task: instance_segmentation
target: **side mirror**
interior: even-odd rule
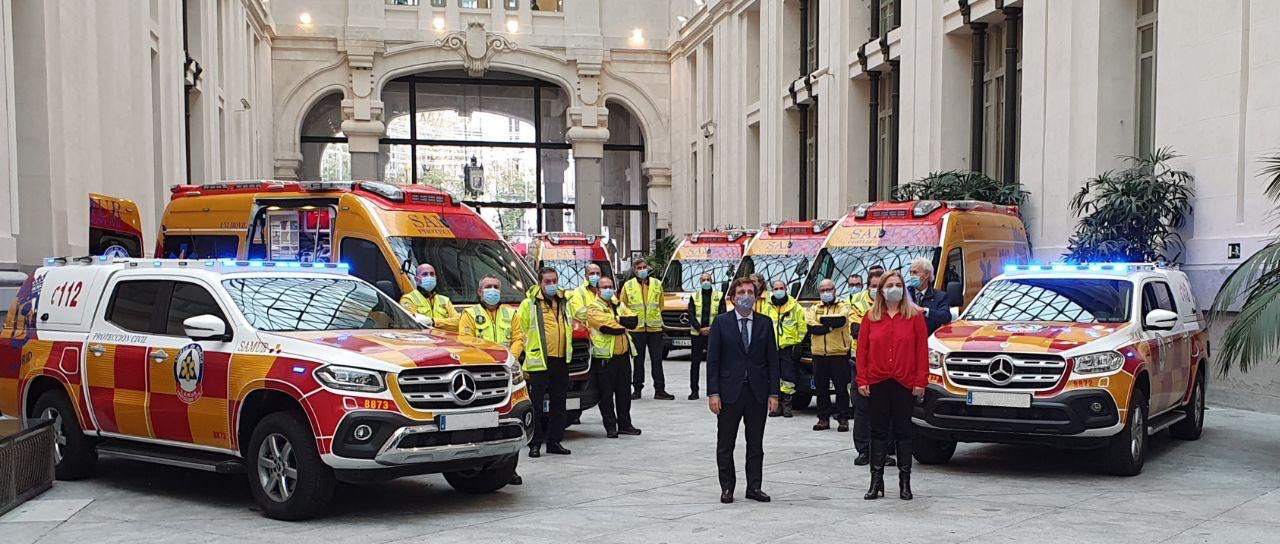
[[[963,306],[963,286],[961,282],[957,281],[951,281],[946,283],[946,290],[948,306],[953,308]]]
[[[431,328],[433,327],[433,320],[427,316],[419,314],[412,314],[416,322],[424,327]]]
[[[1171,311],[1160,309],[1156,309],[1148,313],[1145,317],[1144,323],[1146,328],[1158,330],[1171,330],[1177,323],[1179,315]]]
[[[207,314],[203,314],[186,319],[183,323],[185,335],[194,340],[220,340],[225,339],[227,335],[226,324],[223,320],[213,315]]]

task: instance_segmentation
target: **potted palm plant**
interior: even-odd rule
[[[1182,240],[1178,231],[1191,211],[1190,200],[1194,194],[1193,177],[1189,172],[1172,169],[1168,162],[1178,156],[1169,148],[1163,148],[1142,157],[1125,157],[1129,165],[1126,169],[1108,171],[1086,181],[1070,203],[1070,209],[1079,220],[1076,231],[1068,240],[1067,260],[1071,262],[1100,262],[1107,261],[1130,262],[1176,262],[1181,258]]]
[[[979,200],[1004,205],[1023,205],[1030,194],[1021,183],[1008,184],[994,179],[980,172],[952,170],[932,173],[918,180],[902,184],[894,188],[893,197],[895,201],[920,200]]]

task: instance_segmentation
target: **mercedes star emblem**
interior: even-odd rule
[[[1013,360],[1005,356],[996,356],[990,362],[988,368],[988,375],[991,382],[1000,386],[1007,385],[1013,380],[1015,371]]]
[[[451,380],[451,389],[456,402],[460,405],[466,405],[474,401],[477,395],[477,385],[474,377],[470,372],[463,370],[459,370],[453,376]]]
[[[679,322],[683,325],[688,325],[689,323],[689,317],[687,313],[681,313],[679,318]]]

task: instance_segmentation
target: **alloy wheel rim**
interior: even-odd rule
[[[296,489],[298,476],[296,459],[292,445],[286,437],[278,433],[272,433],[265,438],[259,448],[257,468],[260,484],[266,495],[275,502],[285,502],[292,496]]]
[[[1145,417],[1142,409],[1140,407],[1134,410],[1134,417],[1131,441],[1131,455],[1134,461],[1140,460],[1143,443],[1146,436]]]
[[[56,408],[52,407],[46,407],[41,414],[41,419],[53,419],[54,439],[55,437],[54,449],[55,463],[61,463],[64,453],[63,451],[67,444],[66,433],[63,428],[63,418]]]
[[[1203,420],[1203,415],[1205,408],[1205,401],[1203,387],[1202,383],[1197,383],[1195,390],[1195,409],[1193,412],[1194,422],[1197,428],[1201,427]]]

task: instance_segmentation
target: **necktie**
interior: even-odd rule
[[[740,324],[740,333],[741,333],[744,350],[749,348],[750,342],[748,325],[750,320],[744,318],[739,320]]]

